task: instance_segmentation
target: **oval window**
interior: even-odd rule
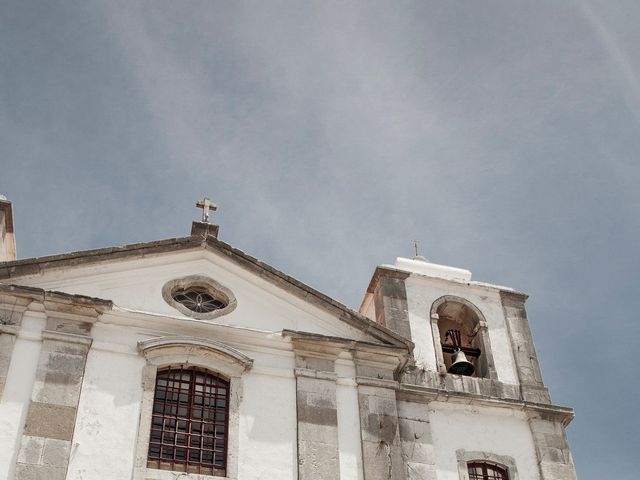
[[[198,319],[212,319],[229,313],[235,309],[237,305],[236,298],[230,290],[214,280],[208,277],[200,275],[193,275],[167,282],[162,289],[162,295],[166,302],[185,315]]]
[[[199,313],[206,313],[225,308],[228,304],[227,302],[214,296],[211,292],[204,288],[200,287],[190,287],[192,288],[178,289],[172,292],[172,298],[177,302],[183,305],[191,311]]]

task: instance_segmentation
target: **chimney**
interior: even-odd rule
[[[7,200],[5,196],[0,195],[0,262],[3,262],[16,260],[16,245],[14,231],[12,208],[12,203]]]

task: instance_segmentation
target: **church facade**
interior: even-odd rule
[[[527,295],[505,287],[473,281],[467,270],[433,264],[421,258],[398,258],[393,265],[377,266],[358,313],[218,239],[218,227],[207,222],[194,222],[190,237],[29,259],[16,260],[10,202],[0,198],[0,479],[23,480],[315,479],[340,480],[574,480],[576,476],[564,429],[574,416],[572,409],[553,404],[542,379],[524,306]]]

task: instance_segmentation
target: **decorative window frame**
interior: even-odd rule
[[[467,451],[463,449],[458,449],[456,452],[459,476],[461,480],[469,480],[468,469],[468,463],[474,462],[487,462],[492,463],[506,470],[508,475],[508,480],[519,480],[518,474],[515,461],[513,457],[502,455],[498,455],[493,453],[481,451]]]
[[[148,362],[143,369],[142,385],[143,389],[141,405],[133,480],[175,480],[177,474],[179,478],[199,480],[210,480],[217,479],[238,480],[239,405],[242,399],[242,374],[252,367],[253,360],[239,351],[223,343],[213,340],[183,336],[167,336],[148,339],[138,343],[138,349]],[[147,460],[157,371],[162,368],[179,365],[188,366],[195,366],[220,373],[228,378],[230,384],[226,472],[224,477],[152,469],[147,467]]]
[[[183,314],[190,317],[203,320],[210,320],[230,313],[237,307],[237,301],[232,291],[218,282],[206,276],[200,275],[192,275],[185,277],[172,280],[166,283],[162,288],[162,295],[164,300]],[[208,312],[196,312],[189,309],[173,298],[173,292],[178,289],[184,289],[198,287],[209,290],[213,296],[223,300],[227,303],[226,307]]]
[[[452,295],[445,295],[435,300],[432,304],[430,314],[432,333],[437,366],[438,372],[442,375],[448,374],[441,344],[441,336],[438,324],[439,316],[437,312],[440,306],[448,302],[453,302],[463,304],[471,310],[478,319],[478,323],[475,328],[478,330],[482,347],[482,355],[485,355],[487,368],[487,375],[474,378],[487,378],[497,380],[497,374],[491,348],[491,343],[489,337],[487,322],[481,311],[472,303],[464,298]]]

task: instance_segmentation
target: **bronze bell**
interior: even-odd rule
[[[467,360],[466,356],[462,350],[457,350],[453,355],[453,361],[451,365],[448,370],[449,373],[467,376],[471,376],[474,372],[475,368],[473,364]]]

